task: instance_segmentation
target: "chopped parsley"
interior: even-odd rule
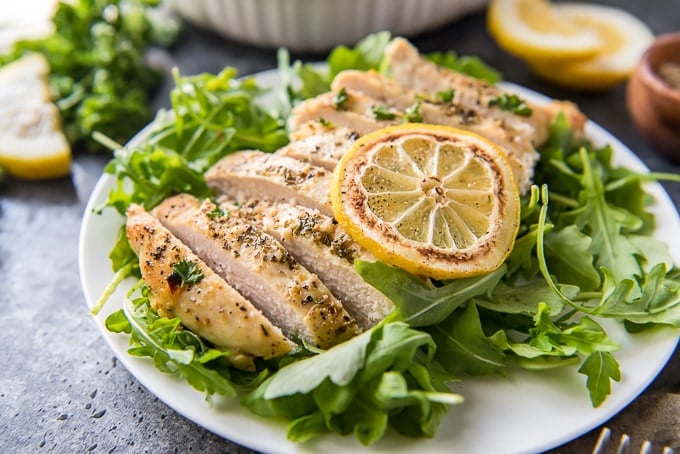
[[[452,101],[454,97],[455,93],[455,89],[448,89],[450,90],[446,90],[437,92],[436,96],[439,101],[443,103],[448,103]]]
[[[514,94],[509,94],[505,93],[496,97],[489,102],[489,107],[498,106],[501,110],[509,111],[520,116],[531,116],[532,110],[523,99]]]
[[[216,206],[213,210],[207,213],[206,214],[207,217],[211,219],[221,218],[229,215],[229,212],[225,210],[218,206]]]
[[[373,106],[373,112],[375,119],[380,120],[393,120],[400,116],[396,113],[391,111],[385,106]]]
[[[169,278],[172,276],[177,276],[174,279],[180,278],[179,286],[184,287],[185,285],[198,283],[202,280],[204,276],[199,267],[197,262],[194,262],[186,260],[182,260],[173,265],[173,274]]]
[[[420,123],[423,121],[422,115],[420,113],[420,102],[416,102],[405,110],[404,118],[405,122]]]
[[[336,109],[339,110],[344,110],[346,107],[347,103],[349,99],[349,95],[347,93],[345,88],[343,86],[335,95],[333,99],[334,104]]]
[[[332,122],[331,122],[323,117],[319,117],[318,122],[323,126],[327,128],[332,128],[333,126]]]

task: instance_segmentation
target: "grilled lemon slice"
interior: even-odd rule
[[[331,192],[334,213],[337,220],[355,240],[383,261],[416,274],[442,279],[456,278],[487,273],[499,267],[512,249],[519,224],[520,201],[512,170],[504,151],[483,137],[470,132],[438,125],[408,124],[380,130],[360,138],[343,157],[335,169]]]

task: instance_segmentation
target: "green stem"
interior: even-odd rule
[[[124,279],[130,276],[131,271],[133,267],[133,264],[128,264],[124,266],[115,274],[113,279],[107,286],[104,290],[101,296],[95,305],[90,311],[92,315],[96,315],[99,313],[118,286]]]

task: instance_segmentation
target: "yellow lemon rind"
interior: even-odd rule
[[[527,62],[534,73],[545,79],[566,87],[584,90],[596,90],[607,89],[624,81],[630,74],[646,49],[652,42],[654,38],[653,32],[635,16],[618,8],[600,5],[580,4],[561,4],[554,7],[561,15],[594,24],[600,23],[602,27],[609,27],[609,32],[618,35],[608,38],[603,38],[604,41],[621,40],[618,42],[610,43],[605,47],[613,47],[589,59],[577,61],[567,61],[551,59],[528,58]]]
[[[537,30],[526,24],[517,10],[522,7],[517,0],[493,0],[489,6],[487,14],[487,27],[491,35],[500,47],[519,58],[577,60],[588,59],[598,54],[602,48],[602,42],[595,31],[587,28],[575,31],[567,35],[557,32],[548,32]],[[549,8],[554,6],[542,0],[538,0],[534,3],[540,3]],[[558,17],[561,22],[566,20],[562,17]]]

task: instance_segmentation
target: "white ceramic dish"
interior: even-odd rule
[[[487,0],[192,0],[166,0],[169,6],[189,21],[204,28],[212,30],[225,37],[253,45],[267,47],[284,47],[296,51],[326,51],[337,45],[352,45],[370,33],[388,29],[394,35],[409,37],[438,27],[486,5]]]
[[[104,326],[106,316],[119,308],[130,283],[124,282],[95,319],[103,336],[123,364],[146,388],[179,413],[216,434],[258,451],[281,453],[329,452],[340,453],[355,453],[359,450],[376,453],[444,452],[449,453],[503,453],[540,452],[556,447],[581,435],[601,424],[625,407],[645,389],[667,362],[678,341],[678,330],[663,329],[631,336],[615,323],[603,323],[610,336],[622,345],[622,349],[615,353],[623,373],[622,382],[613,384],[613,393],[600,408],[592,408],[584,383],[585,377],[577,373],[575,368],[545,372],[518,371],[506,378],[494,377],[467,379],[453,385],[452,389],[466,397],[464,404],[452,407],[434,439],[413,440],[390,434],[369,448],[362,447],[353,437],[325,436],[306,444],[293,444],[286,439],[284,423],[260,418],[249,412],[235,401],[216,399],[213,408],[207,404],[203,395],[178,379],[159,373],[150,362],[127,354],[128,336],[110,333]],[[94,189],[83,220],[79,248],[80,271],[83,288],[90,308],[94,305],[113,276],[108,255],[123,219],[112,210],[107,210],[101,215],[93,214],[92,209],[103,204],[113,183],[111,176],[103,175]],[[657,201],[652,211],[657,216],[658,226],[655,235],[669,244],[676,262],[680,262],[680,244],[677,240],[677,233],[680,229],[680,218],[671,200],[659,185],[653,184],[647,188]],[[613,146],[617,164],[643,171],[647,169],[629,149],[599,126],[590,122],[586,128],[587,135],[598,145],[608,143]],[[521,87],[509,85],[512,90],[525,98],[540,102],[547,98]],[[275,86],[278,73],[271,71],[257,75],[262,86]]]

